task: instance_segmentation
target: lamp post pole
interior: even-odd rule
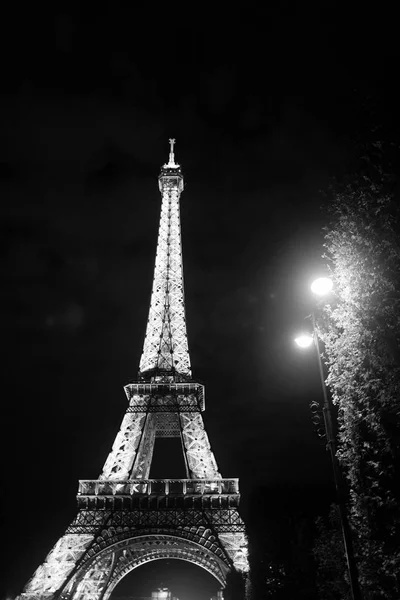
[[[331,459],[338,506],[343,538],[346,558],[350,582],[351,594],[352,600],[362,600],[361,592],[358,579],[358,572],[354,554],[351,531],[347,515],[344,490],[344,484],[336,454],[336,443],[332,423],[331,404],[327,392],[324,375],[319,342],[314,312],[311,314],[313,330],[313,337],[317,355],[319,371],[323,394],[323,405],[322,409],[327,443],[327,449],[329,450]]]

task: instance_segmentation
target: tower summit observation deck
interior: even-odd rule
[[[204,386],[192,379],[185,318],[180,212],[180,197],[184,184],[180,166],[174,162],[174,140],[170,139],[169,161],[161,169],[159,184],[162,200],[154,275],[148,321],[137,381],[124,386],[129,405],[98,480],[80,480],[77,494],[78,512],[73,521],[35,572],[18,598],[22,600],[107,600],[124,575],[146,562],[158,559],[179,559],[191,562],[209,571],[224,588],[229,570],[234,570],[245,575],[248,569],[245,527],[238,511],[240,497],[237,478],[226,479],[221,476],[205,430],[202,415],[204,408]],[[186,479],[149,479],[155,441],[157,437],[180,437],[186,470]]]

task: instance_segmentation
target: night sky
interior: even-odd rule
[[[136,379],[149,307],[160,207],[157,176],[168,155],[168,137],[176,138],[176,160],[181,164],[186,183],[181,203],[186,305],[189,342],[194,378],[206,384],[205,425],[220,469],[224,477],[240,477],[244,516],[255,522],[264,509],[260,498],[312,504],[317,514],[326,510],[332,494],[329,459],[311,421],[309,403],[321,395],[315,356],[296,350],[293,339],[313,307],[308,283],[324,271],[322,227],[327,223],[325,191],[334,175],[342,174],[357,154],[357,139],[367,139],[374,121],[384,130],[399,131],[397,86],[398,54],[393,14],[367,14],[365,4],[350,11],[338,2],[318,3],[281,3],[239,13],[191,5],[192,13],[169,7],[140,12],[135,10],[40,12],[36,5],[22,17],[17,8],[3,14],[0,140],[2,351],[2,539],[3,551],[0,597],[17,593],[74,517],[78,479],[98,478],[127,406],[123,385]],[[156,447],[153,477],[181,476],[181,464],[173,460],[177,448]],[[174,569],[157,573],[153,562],[131,583],[137,595],[145,595],[169,577]],[[213,582],[203,574],[205,585],[180,600],[209,598]],[[182,573],[188,588],[196,580],[189,565]]]

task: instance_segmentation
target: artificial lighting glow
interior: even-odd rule
[[[297,345],[301,348],[308,348],[313,342],[313,336],[309,334],[303,334],[299,336],[294,340]]]
[[[311,291],[315,294],[321,296],[328,294],[332,289],[333,285],[333,283],[331,279],[326,277],[322,277],[313,281],[311,285]]]

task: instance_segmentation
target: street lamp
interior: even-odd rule
[[[307,333],[303,333],[294,339],[295,343],[301,348],[307,348],[311,346],[314,340],[314,336]]]
[[[332,422],[331,401],[328,395],[325,380],[314,311],[311,315],[313,334],[302,334],[295,338],[295,342],[299,347],[304,348],[310,347],[314,341],[316,351],[323,396],[323,405],[322,409],[327,445],[330,454],[336,491],[336,495],[341,525],[350,584],[352,600],[362,600],[361,592],[358,580],[358,572],[355,560],[351,532],[346,509],[346,499],[344,483],[336,454],[336,442],[333,430]],[[319,296],[327,295],[333,289],[333,284],[331,279],[324,277],[315,280],[311,285],[311,289],[313,293]]]
[[[311,285],[311,291],[315,294],[319,296],[324,296],[328,294],[333,288],[333,283],[331,279],[327,277],[320,277],[313,281]]]

